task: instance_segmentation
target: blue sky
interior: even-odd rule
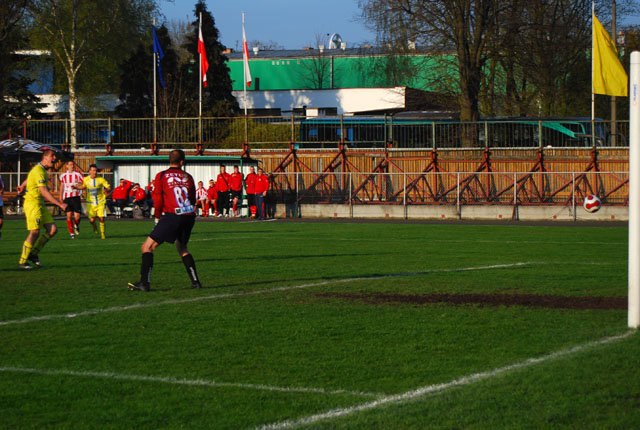
[[[241,22],[241,12],[245,11],[245,23],[248,40],[274,41],[288,49],[296,49],[314,44],[317,34],[324,35],[338,33],[350,48],[374,41],[375,37],[358,19],[359,11],[357,0],[207,0],[207,7],[214,17],[217,27],[221,33],[222,43],[228,47],[241,49],[242,35]],[[195,0],[178,0],[168,1],[159,1],[161,9],[167,20],[178,19],[192,21]]]

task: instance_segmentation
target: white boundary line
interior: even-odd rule
[[[436,273],[451,272],[458,272],[510,268],[530,265],[536,263],[530,262],[519,262],[515,263],[502,264],[462,268],[444,269],[438,269],[403,273],[336,279],[312,283],[241,292],[214,294],[214,295],[177,299],[146,303],[142,303],[98,309],[93,309],[75,312],[76,313],[54,314],[28,317],[20,319],[0,321],[0,327],[39,321],[43,321],[72,318],[115,312],[124,311],[168,305],[190,303],[202,301],[263,294],[316,287],[333,284],[347,283],[364,280],[374,280],[387,278],[406,277]]]
[[[428,395],[444,392],[452,389],[495,377],[505,373],[537,365],[581,352],[588,349],[622,340],[631,336],[636,331],[629,331],[620,335],[608,337],[551,353],[537,358],[532,358],[502,367],[483,372],[476,373],[445,383],[426,386],[400,394],[386,397],[351,407],[335,409],[323,413],[307,416],[294,421],[287,421],[269,424],[259,427],[260,430],[275,430],[298,427],[354,414],[358,412],[384,407],[389,405],[406,403]]]
[[[197,379],[193,380],[169,377],[164,377],[124,374],[109,372],[77,371],[62,369],[44,369],[5,366],[1,366],[0,372],[11,373],[24,373],[42,375],[99,378],[133,381],[151,382],[155,382],[178,385],[213,387],[227,387],[293,393],[313,393],[331,395],[348,395],[381,398],[387,394],[362,392],[345,390],[328,390],[320,388],[298,387],[283,387],[258,384],[219,382],[218,381]]]

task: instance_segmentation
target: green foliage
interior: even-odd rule
[[[30,34],[36,48],[51,50],[56,61],[55,70],[55,92],[64,93],[74,92],[81,96],[91,96],[108,93],[118,93],[119,83],[118,64],[142,43],[151,25],[151,17],[155,11],[156,5],[155,0],[120,0],[105,2],[96,2],[88,0],[33,0],[29,7],[31,22]]]

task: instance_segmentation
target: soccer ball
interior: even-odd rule
[[[586,211],[590,213],[594,213],[598,211],[601,207],[601,200],[595,195],[587,195],[584,200],[583,206]]]

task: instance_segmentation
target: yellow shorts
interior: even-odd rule
[[[41,229],[45,225],[54,223],[53,217],[46,207],[42,204],[36,204],[25,202],[24,206],[24,210],[26,218],[26,225],[28,230],[37,230]]]
[[[106,217],[106,202],[103,202],[97,205],[96,205],[89,203],[87,203],[87,214],[89,218],[93,218],[97,217],[102,218]]]

